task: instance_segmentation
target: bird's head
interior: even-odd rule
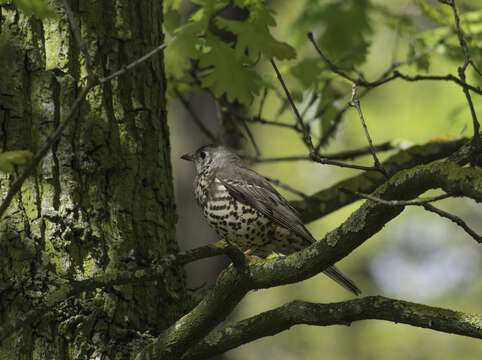
[[[197,173],[201,173],[203,171],[208,171],[213,169],[220,168],[228,164],[231,164],[235,166],[243,166],[243,163],[240,157],[231,150],[224,146],[211,144],[202,147],[193,153],[185,154],[181,156],[181,159],[194,162]]]

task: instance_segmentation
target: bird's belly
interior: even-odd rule
[[[234,198],[226,191],[219,191],[207,201],[203,209],[203,212],[209,223],[220,236],[229,241],[236,243],[243,250],[260,247],[266,248],[270,247],[269,234],[273,231],[274,227],[271,221],[266,217],[255,209],[238,201]]]

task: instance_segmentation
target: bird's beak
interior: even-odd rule
[[[181,159],[189,161],[193,161],[194,156],[192,155],[194,154],[187,153],[189,154],[185,154],[181,156]]]

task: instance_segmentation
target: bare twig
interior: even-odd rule
[[[424,199],[412,200],[388,200],[377,197],[372,195],[350,190],[345,188],[339,188],[340,191],[356,195],[362,198],[379,203],[384,205],[393,206],[422,206],[431,202],[442,200],[448,198],[453,196],[449,194],[445,194],[429,198]]]
[[[162,44],[143,56],[124,66],[120,69],[105,77],[99,80],[100,83],[104,83],[109,81],[116,77],[117,77],[125,73],[136,66],[149,59],[153,56],[155,55],[166,48],[170,42],[172,42],[175,38],[176,37],[172,37],[170,40]]]
[[[289,128],[294,130],[298,132],[302,132],[301,131],[296,125],[287,124],[275,121],[263,119],[264,118],[253,117],[255,118],[245,118],[244,120],[251,123],[259,123],[265,125],[275,126]]]
[[[461,79],[451,74],[445,75],[423,75],[409,76],[394,70],[392,75],[379,78],[378,80],[370,82],[360,78],[356,78],[346,73],[335,65],[323,54],[314,40],[312,33],[308,33],[308,38],[311,40],[317,51],[333,72],[356,84],[358,86],[362,86],[368,88],[374,88],[399,78],[408,81],[437,80],[451,81],[464,88],[466,88],[478,94],[482,95],[482,90],[480,87],[476,87],[466,83],[465,79]],[[393,65],[394,68],[404,64],[403,62],[399,64]]]
[[[261,152],[256,142],[252,133],[247,124],[245,119],[243,118],[241,118],[241,122],[250,140],[251,144],[252,144],[257,156],[261,156]]]
[[[183,96],[181,92],[176,89],[175,88],[175,92],[181,102],[186,110],[190,115],[195,124],[198,126],[201,131],[211,142],[215,143],[217,142],[216,138],[212,132],[207,128],[199,117],[193,109],[190,102]]]
[[[440,1],[443,3],[450,6],[453,13],[456,30],[460,46],[462,50],[464,57],[464,64],[460,67],[458,67],[458,71],[459,77],[463,85],[462,84],[463,91],[466,97],[470,110],[473,122],[474,133],[473,140],[475,149],[478,149],[480,145],[479,133],[480,129],[480,124],[479,124],[470,93],[469,88],[466,83],[466,79],[465,72],[469,64],[473,63],[472,64],[475,70],[480,73],[476,67],[471,60],[468,47],[465,40],[461,29],[460,22],[455,2],[455,0],[448,1]]]
[[[21,175],[19,175],[11,185],[7,193],[0,206],[0,216],[1,218],[14,197],[20,189],[27,177],[31,175],[37,166],[55,142],[58,141],[62,133],[72,120],[76,112],[91,89],[101,83],[104,83],[128,71],[167,47],[167,43],[166,42],[142,57],[110,75],[100,80],[94,76],[87,78],[87,84],[83,87],[66,116],[56,129],[47,139],[45,143],[42,147],[32,158]]]
[[[275,157],[268,158],[264,158],[249,156],[243,156],[243,158],[251,162],[260,163],[268,163],[290,161],[311,161],[310,157],[307,155],[297,155],[293,156]]]
[[[312,154],[314,155],[310,155],[311,160],[312,160],[321,164],[330,165],[347,168],[370,171],[376,171],[381,172],[380,168],[349,164],[343,163],[325,158],[317,154]]]
[[[370,137],[364,118],[363,113],[362,113],[359,100],[356,95],[357,86],[354,82],[352,85],[352,94],[350,104],[350,106],[355,107],[357,111],[361,121],[367,140],[369,145],[370,151],[374,160],[375,167],[378,169],[388,178],[388,174],[387,173],[381,164],[376,154],[371,137]]]
[[[387,69],[379,77],[379,78],[371,83],[376,84],[385,80],[394,70],[401,66],[413,63],[420,58],[430,53],[447,38],[451,34],[446,34],[439,39],[434,43],[423,51],[404,61],[392,62]],[[341,108],[331,123],[330,127],[323,134],[315,149],[318,153],[323,145],[324,146],[342,121],[344,113],[350,108],[350,104],[348,103],[343,107]],[[370,92],[374,87],[365,87],[358,96],[358,100],[362,98]],[[408,76],[403,75],[399,73],[397,76],[403,79],[410,81]],[[310,122],[319,117],[320,113],[319,112],[311,119],[307,121]],[[393,76],[390,80],[394,80]],[[426,80],[432,80],[431,78]]]
[[[455,223],[465,230],[471,237],[477,241],[477,242],[482,243],[482,236],[479,235],[466,224],[461,218],[440,209],[433,206],[434,205],[428,204],[424,204],[423,207],[428,211],[433,212],[439,215],[440,216],[448,219]]]
[[[368,147],[364,147],[362,148],[353,150],[349,150],[331,154],[323,154],[323,157],[328,159],[335,160],[347,160],[357,158],[357,157],[366,155],[371,153],[372,148]],[[376,152],[393,150],[395,148],[390,141],[373,146],[373,150],[378,151]]]
[[[16,178],[9,188],[8,192],[0,206],[0,217],[2,216],[10,204],[13,198],[21,188],[24,182],[32,173],[51,147],[60,137],[62,133],[74,117],[74,115],[82,103],[88,92],[98,83],[93,79],[88,79],[87,85],[84,87],[76,98],[73,104],[65,118],[51,135],[47,139],[45,143],[39,151],[34,155],[29,163],[26,167],[21,175]]]
[[[329,159],[330,158],[323,157],[317,154],[315,154],[308,156],[304,155],[294,156],[281,157],[277,158],[258,158],[254,157],[244,156],[244,158],[250,161],[259,162],[270,162],[293,161],[313,161],[321,164],[328,165],[336,166],[346,168],[350,168],[359,170],[374,171],[381,171],[378,168],[359,165],[351,164],[344,163]]]
[[[311,42],[320,56],[321,56],[325,63],[327,64],[331,71],[343,77],[351,82],[357,83],[361,80],[351,76],[339,68],[330,61],[324,54],[319,47],[314,38],[312,32],[308,32],[307,35],[308,38]]]
[[[340,152],[331,154],[323,154],[322,158],[330,160],[347,160],[354,159],[360,156],[371,154],[371,149],[368,147],[363,147],[363,148],[345,151]],[[295,156],[273,157],[269,158],[265,158],[245,156],[243,158],[253,162],[266,163],[272,162],[293,161],[308,161],[312,159],[306,155],[293,155]],[[377,151],[388,151],[394,149],[394,146],[390,142],[386,142],[379,145],[375,145],[374,148]]]
[[[85,59],[85,65],[87,73],[89,77],[94,77],[95,75],[92,69],[91,61],[89,52],[81,34],[80,28],[69,5],[68,0],[62,0],[73,32],[77,43]]]
[[[480,243],[482,242],[482,237],[474,231],[460,218],[454,215],[442,210],[437,208],[429,203],[449,198],[453,195],[445,194],[429,198],[424,199],[412,200],[387,200],[371,195],[354,191],[344,188],[339,188],[340,191],[356,195],[359,197],[382,204],[390,206],[422,206],[428,211],[434,212],[441,216],[449,219],[461,227],[473,238]]]
[[[426,80],[441,81],[439,80],[446,81],[451,81],[455,83],[463,88],[465,87],[470,90],[482,96],[482,89],[479,87],[475,87],[471,85],[451,74],[445,75],[446,76],[438,75],[419,75],[411,76],[401,73],[397,71],[394,71],[392,76],[385,79],[370,83],[374,87],[381,85],[397,78],[403,79],[403,80],[411,82],[422,81]]]
[[[307,127],[304,123],[302,118],[298,110],[284,81],[273,59],[270,59],[271,63],[282,86],[285,92],[287,98],[295,114],[297,120],[303,132],[303,139],[308,148],[310,153],[314,154],[314,149],[311,138],[309,133],[309,129]]]
[[[263,94],[261,98],[258,113],[258,118],[262,118],[262,113],[264,106],[266,98],[268,93],[268,89],[265,87],[263,91]]]

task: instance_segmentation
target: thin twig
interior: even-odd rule
[[[77,43],[85,59],[85,65],[87,73],[89,77],[94,77],[95,75],[92,69],[90,55],[84,40],[81,34],[80,28],[69,5],[68,0],[63,0],[63,2],[73,33]]]
[[[258,118],[262,118],[262,113],[264,106],[265,102],[268,92],[267,88],[265,87],[263,91],[263,94],[261,98],[258,113]]]
[[[411,76],[405,75],[395,70],[391,76],[384,77],[372,82],[360,78],[356,78],[346,73],[335,65],[323,54],[314,40],[312,33],[308,33],[308,38],[311,40],[317,51],[333,72],[356,84],[358,86],[362,86],[368,88],[374,88],[399,78],[408,81],[437,80],[451,81],[476,93],[482,96],[482,90],[480,87],[476,87],[466,83],[465,79],[461,79],[451,74],[445,75],[421,75]]]
[[[318,96],[317,92],[313,92],[309,101],[307,105],[303,111],[302,110],[301,117],[304,118],[305,118],[306,113],[308,112],[310,108],[314,105],[319,96]],[[324,86],[324,88],[328,86],[329,82],[325,82],[327,83]],[[307,123],[309,123],[308,121]]]
[[[351,76],[339,68],[330,61],[324,54],[319,47],[314,38],[312,32],[308,32],[307,35],[308,38],[311,42],[320,56],[321,56],[325,63],[327,64],[331,71],[343,77],[351,82],[355,82],[356,83],[360,80]]]
[[[259,123],[265,125],[276,126],[288,128],[292,129],[298,132],[302,131],[295,125],[287,124],[275,121],[269,120],[268,120],[261,118],[253,117],[255,118],[245,118],[244,120],[251,123]]]
[[[461,227],[473,238],[477,241],[477,242],[482,243],[482,236],[479,235],[468,226],[461,218],[442,210],[437,208],[430,204],[424,204],[423,207],[428,211],[433,212],[439,215],[440,216],[448,219],[455,223]]]
[[[87,78],[87,83],[76,98],[65,118],[56,129],[47,139],[45,143],[42,147],[32,158],[21,175],[20,174],[10,186],[7,194],[0,205],[0,218],[1,218],[11,202],[13,198],[21,188],[26,178],[32,174],[35,169],[54,143],[59,140],[62,133],[72,120],[76,112],[91,89],[101,83],[107,82],[131,69],[165,48],[167,47],[167,43],[165,43],[155,49],[154,50],[105,78],[99,80],[94,76]]]
[[[393,206],[422,206],[431,202],[442,200],[448,198],[453,196],[449,194],[444,194],[437,196],[424,199],[412,200],[386,200],[372,195],[350,190],[345,188],[339,187],[340,191],[352,194],[365,199],[379,203],[384,205]]]
[[[0,206],[0,219],[10,204],[13,198],[21,188],[27,177],[31,175],[37,166],[52,146],[60,137],[64,130],[74,117],[74,115],[82,103],[88,93],[97,83],[93,78],[89,78],[85,87],[84,87],[76,98],[73,104],[65,118],[51,135],[47,139],[45,143],[42,147],[32,158],[21,175],[16,178],[9,188],[8,192]]]
[[[284,81],[273,59],[270,59],[271,63],[276,73],[277,77],[281,84],[285,92],[287,98],[295,114],[297,120],[303,132],[303,138],[305,143],[308,147],[310,153],[314,154],[314,149],[310,135],[307,127],[304,123],[302,118],[298,110]]]
[[[470,90],[482,96],[482,89],[471,85],[451,74],[445,75],[419,75],[411,76],[394,71],[392,76],[385,79],[370,83],[367,83],[372,87],[376,87],[393,80],[399,78],[411,82],[430,80],[437,81],[441,80],[444,81],[451,81],[455,83],[463,88],[466,87]],[[366,84],[358,84],[364,86]]]
[[[441,1],[445,4],[450,6],[453,13],[457,36],[464,56],[464,63],[462,67],[458,67],[458,71],[459,77],[463,84],[466,84],[466,79],[465,72],[468,66],[471,62],[469,51],[460,26],[460,21],[456,7],[455,0],[449,1]],[[479,149],[480,143],[479,135],[480,127],[474,107],[472,99],[467,85],[462,85],[463,91],[466,97],[470,110],[473,122],[474,134],[473,139],[475,150]],[[477,70],[475,66],[473,67]]]
[[[376,84],[385,80],[394,70],[401,66],[413,63],[420,58],[432,52],[435,48],[446,40],[450,34],[446,34],[439,39],[434,43],[423,51],[412,57],[404,61],[395,62],[391,63],[387,69],[379,77],[379,78],[371,83]],[[317,153],[320,151],[321,147],[325,145],[333,133],[337,129],[343,118],[343,114],[350,108],[349,102],[341,108],[331,123],[329,128],[323,134],[315,149]],[[358,96],[358,100],[362,98],[370,92],[370,91],[376,87],[365,87]],[[320,116],[320,112],[318,112],[312,119],[308,120],[308,123],[314,120]],[[399,74],[396,76],[404,79],[405,75]],[[405,80],[411,81],[407,75]],[[394,81],[394,78],[389,79]]]
[[[356,95],[357,86],[354,82],[352,85],[352,94],[350,104],[350,106],[355,107],[357,111],[361,121],[367,140],[369,145],[370,151],[373,157],[375,166],[377,168],[388,178],[388,174],[387,173],[381,164],[376,154],[371,137],[370,137],[364,118],[363,113],[362,113],[359,100]]]
[[[366,155],[371,153],[372,149],[369,147],[363,147],[363,148],[352,150],[344,151],[336,153],[330,154],[323,154],[323,157],[328,159],[335,160],[348,160],[353,159],[357,157]],[[377,145],[373,145],[373,149],[378,152],[383,151],[388,151],[394,149],[394,147],[390,141]]]
[[[116,77],[120,76],[121,75],[143,62],[147,60],[159,52],[165,49],[171,41],[172,42],[175,38],[176,37],[172,37],[170,40],[162,44],[143,56],[130,63],[129,64],[124,66],[119,70],[116,71],[110,75],[107,76],[99,80],[100,83],[104,83],[109,81]]]
[[[321,164],[330,165],[347,168],[350,168],[359,170],[372,171],[376,171],[380,172],[381,171],[379,168],[350,164],[343,163],[336,161],[324,158],[317,154],[313,154],[315,155],[310,155],[311,160],[312,160]]]
[[[188,113],[190,114],[191,118],[201,131],[211,142],[215,143],[217,142],[216,138],[212,132],[206,127],[193,109],[190,102],[183,96],[181,92],[176,89],[175,88],[175,92],[181,102]]]
[[[256,142],[252,133],[247,124],[245,119],[243,117],[241,120],[242,125],[246,132],[251,143],[252,144],[257,156],[261,156],[261,152]]]
[[[371,153],[371,149],[368,147],[363,147],[363,148],[345,151],[329,154],[323,154],[322,157],[329,160],[348,160],[358,158],[356,157],[367,155]],[[294,155],[292,156],[277,157],[265,158],[245,156],[243,158],[247,159],[248,161],[260,163],[278,162],[287,161],[308,161],[312,159],[306,155]],[[394,147],[391,142],[387,142],[373,147],[377,151],[388,151],[394,149]]]
[[[480,75],[478,76],[482,76],[482,72],[475,64],[471,58],[469,61],[470,65],[472,65],[473,69]]]

